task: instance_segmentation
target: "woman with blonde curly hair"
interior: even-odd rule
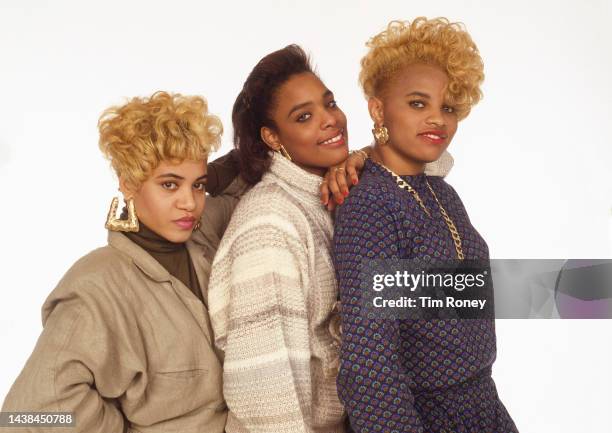
[[[107,109],[99,120],[100,148],[110,160],[119,180],[119,186],[126,202],[123,218],[116,216],[118,198],[113,200],[107,221],[108,245],[93,251],[76,262],[49,296],[43,307],[43,331],[30,358],[5,399],[3,411],[65,412],[63,426],[72,421],[72,431],[110,433],[133,432],[224,432],[227,412],[222,395],[222,368],[218,353],[215,349],[205,299],[214,245],[207,249],[205,237],[219,237],[230,215],[223,213],[223,204],[214,203],[215,214],[203,216],[208,154],[219,145],[222,126],[218,118],[209,114],[205,99],[158,92],[147,98],[134,98],[124,105]],[[195,233],[202,220],[203,227]],[[199,237],[198,244],[191,237]]]
[[[368,42],[369,51],[362,60],[360,79],[374,125],[375,145],[360,179],[337,214],[334,237],[334,257],[342,307],[342,340],[338,390],[355,432],[401,432],[405,433],[444,432],[517,432],[516,427],[499,398],[490,372],[496,353],[494,321],[490,319],[459,320],[419,319],[384,315],[364,308],[368,294],[361,280],[375,259],[404,259],[430,263],[471,260],[489,260],[488,246],[472,225],[457,193],[443,178],[427,176],[424,172],[426,164],[438,159],[450,144],[460,120],[464,119],[481,97],[480,86],[484,78],[482,61],[476,46],[462,25],[441,18],[429,20],[421,17],[411,22],[394,22]]]

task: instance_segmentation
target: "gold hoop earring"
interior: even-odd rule
[[[386,144],[389,140],[389,137],[388,130],[384,125],[378,126],[375,125],[374,129],[372,129],[372,132],[375,140],[377,144],[382,146]]]
[[[128,215],[126,220],[119,219],[116,215],[119,202],[118,197],[113,197],[106,221],[105,228],[112,231],[127,232],[139,232],[139,222],[136,215],[133,198],[130,198],[125,201],[127,207]]]
[[[291,157],[285,148],[282,144],[280,144],[280,148],[278,151],[286,158],[290,161],[292,161],[292,159]]]

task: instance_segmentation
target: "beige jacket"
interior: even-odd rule
[[[224,431],[227,411],[222,394],[222,362],[220,353],[216,351],[207,309],[185,285],[171,275],[151,256],[121,233],[109,232],[108,245],[90,253],[74,264],[45,302],[42,313],[44,329],[31,356],[6,397],[2,411],[74,412],[76,427],[50,429],[56,432],[94,432],[104,433],[141,432],[220,433]],[[231,196],[208,197],[201,232],[195,234],[187,244],[206,301],[210,263],[237,199]],[[49,428],[1,428],[2,432],[43,432]]]

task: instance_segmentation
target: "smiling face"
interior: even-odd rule
[[[204,209],[205,197],[205,186],[207,179],[207,172],[206,161],[199,161],[185,160],[177,165],[163,160],[152,173],[141,185],[137,191],[132,192],[122,184],[122,190],[126,198],[132,197],[138,219],[143,224],[162,237],[172,242],[179,243],[187,241],[191,235],[193,228],[199,219]]]
[[[273,110],[271,116],[275,124],[275,128],[261,127],[261,137],[268,146],[274,150],[278,150],[283,145],[295,163],[307,171],[323,176],[328,168],[343,161],[348,155],[348,140],[346,117],[335,101],[333,93],[327,89],[318,77],[311,73],[302,73],[293,76],[282,85],[278,89]]]
[[[447,101],[448,75],[438,67],[422,64],[414,64],[406,67],[384,85],[380,96],[369,99],[369,107],[371,116],[377,126],[384,125],[389,131],[389,140],[387,144],[375,146],[375,155],[386,165],[398,174],[417,174],[424,171],[425,164],[437,160],[449,145],[457,129],[457,115]]]

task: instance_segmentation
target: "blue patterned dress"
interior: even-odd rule
[[[342,307],[342,329],[341,364],[337,382],[339,395],[347,410],[352,428],[357,433],[389,432],[410,433],[510,433],[518,431],[499,398],[491,374],[491,368],[496,355],[494,320],[388,320],[360,310],[359,272],[365,260],[390,258],[409,259],[456,259],[454,244],[436,202],[427,186],[428,181],[455,224],[460,234],[466,259],[489,259],[487,244],[471,224],[462,202],[453,188],[440,177],[402,176],[419,194],[432,216],[428,217],[410,193],[399,188],[391,175],[382,166],[367,160],[360,180],[338,212],[335,225],[334,256]]]

